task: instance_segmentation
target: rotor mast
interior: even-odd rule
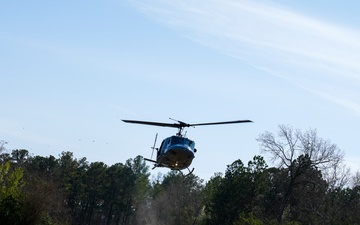
[[[178,130],[178,133],[177,131],[176,136],[182,137],[183,136],[182,133],[184,129],[184,127],[190,127],[191,125],[186,123],[182,121],[177,120],[170,117],[169,118],[169,119],[174,121],[178,123],[178,128],[177,126]]]

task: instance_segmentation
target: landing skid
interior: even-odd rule
[[[155,163],[153,168],[151,169],[154,169],[159,166],[157,166],[157,161],[151,159],[145,158],[144,159],[144,160]]]
[[[189,172],[187,175],[184,176],[192,175],[191,174],[193,173],[194,169],[193,167],[191,171],[189,168],[187,168]]]
[[[180,170],[178,170],[180,173],[186,177],[192,174],[194,170],[194,167],[191,171],[189,168],[187,168],[189,172],[188,174],[184,175],[184,173]]]
[[[154,163],[154,167],[151,169],[156,169],[154,168],[159,167],[159,165],[157,161],[151,159],[145,158],[144,159],[144,160]],[[193,173],[194,169],[193,167],[191,170],[188,168],[186,169],[190,172],[187,174],[183,176],[187,176]],[[178,169],[174,169],[182,173],[182,174],[184,173],[180,170]]]
[[[144,160],[149,161],[155,163],[157,163],[157,161],[151,159],[145,158],[144,159]]]

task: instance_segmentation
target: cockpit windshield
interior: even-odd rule
[[[186,138],[174,136],[172,136],[170,140],[170,145],[174,145],[178,144],[185,145],[189,146],[190,148],[194,148],[195,143],[191,140]]]
[[[179,137],[173,136],[171,139],[171,144],[184,144],[184,140],[186,139]]]

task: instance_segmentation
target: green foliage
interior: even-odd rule
[[[308,153],[297,155],[287,162],[287,167],[269,168],[262,156],[256,156],[246,164],[239,159],[228,165],[225,173],[215,173],[205,185],[201,179],[193,174],[186,176],[177,171],[171,171],[150,181],[149,168],[141,156],[109,166],[102,162],[87,162],[86,158],[75,159],[72,152],[63,152],[57,157],[32,156],[26,149],[13,150],[11,154],[5,152],[4,142],[0,142],[0,224],[59,225],[101,224],[108,225],[114,224],[131,225],[145,224],[168,225],[192,224],[205,225],[219,224],[228,225],[247,225],[278,224],[278,215],[281,214],[281,224],[287,225],[328,224],[356,224],[360,219],[360,186],[335,188],[324,178],[324,174]],[[301,139],[305,144],[307,139]]]
[[[11,196],[16,199],[19,198],[21,193],[20,190],[24,183],[22,179],[23,177],[23,173],[22,169],[18,168],[11,170],[11,166],[10,162],[7,162],[3,164],[0,164],[0,199],[6,198],[9,196]]]
[[[22,210],[22,206],[20,200],[11,195],[9,195],[1,199],[0,204],[0,224],[21,224],[22,218],[23,220]]]
[[[225,177],[221,178],[218,176],[213,177],[208,183],[209,187],[205,188],[206,194],[205,211],[208,213],[207,224],[233,224],[242,213],[249,213],[256,209],[254,204],[263,193],[261,192],[264,185],[263,182],[264,178],[263,174],[267,167],[267,166],[264,160],[261,156],[255,156],[252,161],[248,161],[248,166],[244,165],[241,160],[236,160],[230,165],[228,167],[225,173]]]
[[[153,182],[154,187],[156,187],[156,194],[144,204],[142,204],[137,215],[137,224],[155,224],[159,225],[174,224],[174,225],[181,224],[194,224],[202,208],[202,198],[201,193],[202,187],[202,180],[193,175],[184,176],[183,174],[177,171],[172,171],[161,177],[158,177],[156,181]]]
[[[264,223],[260,220],[254,217],[255,216],[251,213],[250,212],[247,216],[243,211],[240,215],[239,219],[233,223],[235,224],[233,225],[263,225]]]
[[[18,168],[12,168],[11,163],[8,161],[0,165],[0,224],[20,224],[22,220],[22,205],[21,198],[22,190],[21,190],[24,185],[23,178],[23,173],[22,169]]]
[[[27,150],[23,149],[17,150],[19,149],[14,149],[16,150],[13,150],[11,154],[12,158],[13,161],[17,163],[15,164],[22,165],[25,163],[29,156],[29,152]]]

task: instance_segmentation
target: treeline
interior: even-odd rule
[[[303,133],[288,126],[280,126],[277,135],[267,132],[259,135],[258,140],[263,152],[276,167],[269,167],[263,157],[258,155],[246,164],[239,159],[228,165],[224,174],[218,172],[205,183],[200,178],[193,174],[186,176],[176,170],[151,179],[148,167],[142,157],[138,156],[123,163],[118,163],[110,166],[100,162],[89,163],[85,158],[75,159],[72,152],[62,152],[58,157],[50,156],[34,156],[26,150],[5,151],[6,143],[0,141],[0,224],[38,224],[42,225],[59,224],[101,224],[108,225],[112,224],[191,225],[197,225],[285,224],[358,224],[360,220],[360,187],[359,172],[356,177],[351,177],[348,170],[342,164],[343,152],[335,145],[318,137],[315,130],[310,130]]]

